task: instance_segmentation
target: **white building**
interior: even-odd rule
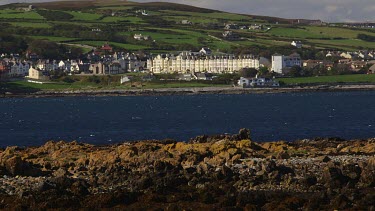
[[[192,73],[196,72],[219,73],[231,73],[236,72],[244,68],[252,68],[259,69],[259,59],[251,55],[248,55],[236,57],[232,55],[220,56],[195,56],[194,53],[188,52],[183,52],[177,56],[165,55],[159,55],[147,61],[147,67],[151,72],[156,73]]]
[[[245,88],[248,87],[277,87],[279,86],[279,82],[272,79],[260,77],[251,78],[247,78],[241,77],[238,81],[238,85]]]
[[[136,34],[132,37],[136,40],[147,40],[151,39],[150,36],[146,35],[138,34]]]
[[[296,47],[297,48],[302,48],[302,42],[300,41],[292,41],[291,45]]]
[[[286,56],[278,54],[273,55],[272,58],[272,67],[271,71],[281,74],[285,74],[288,73],[289,69],[294,66],[298,66],[301,67],[301,58],[299,54],[295,53],[292,54],[288,56]]]

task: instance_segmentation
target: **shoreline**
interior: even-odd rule
[[[97,146],[83,143],[61,141],[57,142],[50,141],[41,146],[24,148],[10,147],[0,150],[0,205],[1,209],[15,209],[26,207],[33,209],[85,209],[89,208],[126,209],[131,210],[165,208],[172,210],[206,210],[227,209],[286,210],[292,206],[294,210],[362,210],[375,207],[374,195],[375,181],[375,138],[348,141],[337,138],[327,138],[303,140],[295,142],[277,142],[261,143],[251,141],[248,130],[242,128],[239,133],[234,135],[199,136],[186,143],[155,140]]]
[[[261,94],[284,93],[320,92],[336,92],[359,91],[375,91],[375,84],[357,85],[347,85],[322,85],[300,86],[288,87],[266,88],[252,88],[230,87],[202,87],[180,88],[168,88],[146,89],[103,89],[73,90],[45,90],[32,93],[21,92],[17,93],[8,92],[0,94],[0,98],[29,98],[52,97],[86,96],[151,96],[174,95],[189,95],[212,94]]]

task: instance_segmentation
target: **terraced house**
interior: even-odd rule
[[[147,61],[147,68],[153,73],[191,73],[195,72],[220,73],[231,73],[236,72],[244,68],[252,68],[259,69],[259,59],[252,55],[248,55],[242,56],[237,57],[232,55],[218,56],[202,56],[198,53],[188,52],[181,52],[178,56],[170,55],[159,55]]]

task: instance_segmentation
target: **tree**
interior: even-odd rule
[[[258,73],[262,76],[264,76],[268,74],[269,72],[268,68],[266,67],[260,67],[258,71]]]
[[[295,77],[299,77],[303,75],[303,69],[299,66],[293,66],[288,73],[289,76]]]
[[[258,72],[259,71],[254,68],[242,68],[239,73],[241,77],[249,78],[250,77],[255,77],[257,74]]]

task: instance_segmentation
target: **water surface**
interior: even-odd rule
[[[362,92],[300,93],[230,95],[157,96],[99,97],[32,98],[0,99],[0,146],[16,145],[21,146],[40,145],[49,140],[58,140],[77,141],[95,144],[103,144],[134,140],[171,138],[181,141],[185,141],[192,137],[204,134],[212,134],[235,133],[241,128],[249,128],[254,141],[294,140],[306,138],[339,136],[348,139],[374,137],[375,120],[374,115],[375,91]]]

